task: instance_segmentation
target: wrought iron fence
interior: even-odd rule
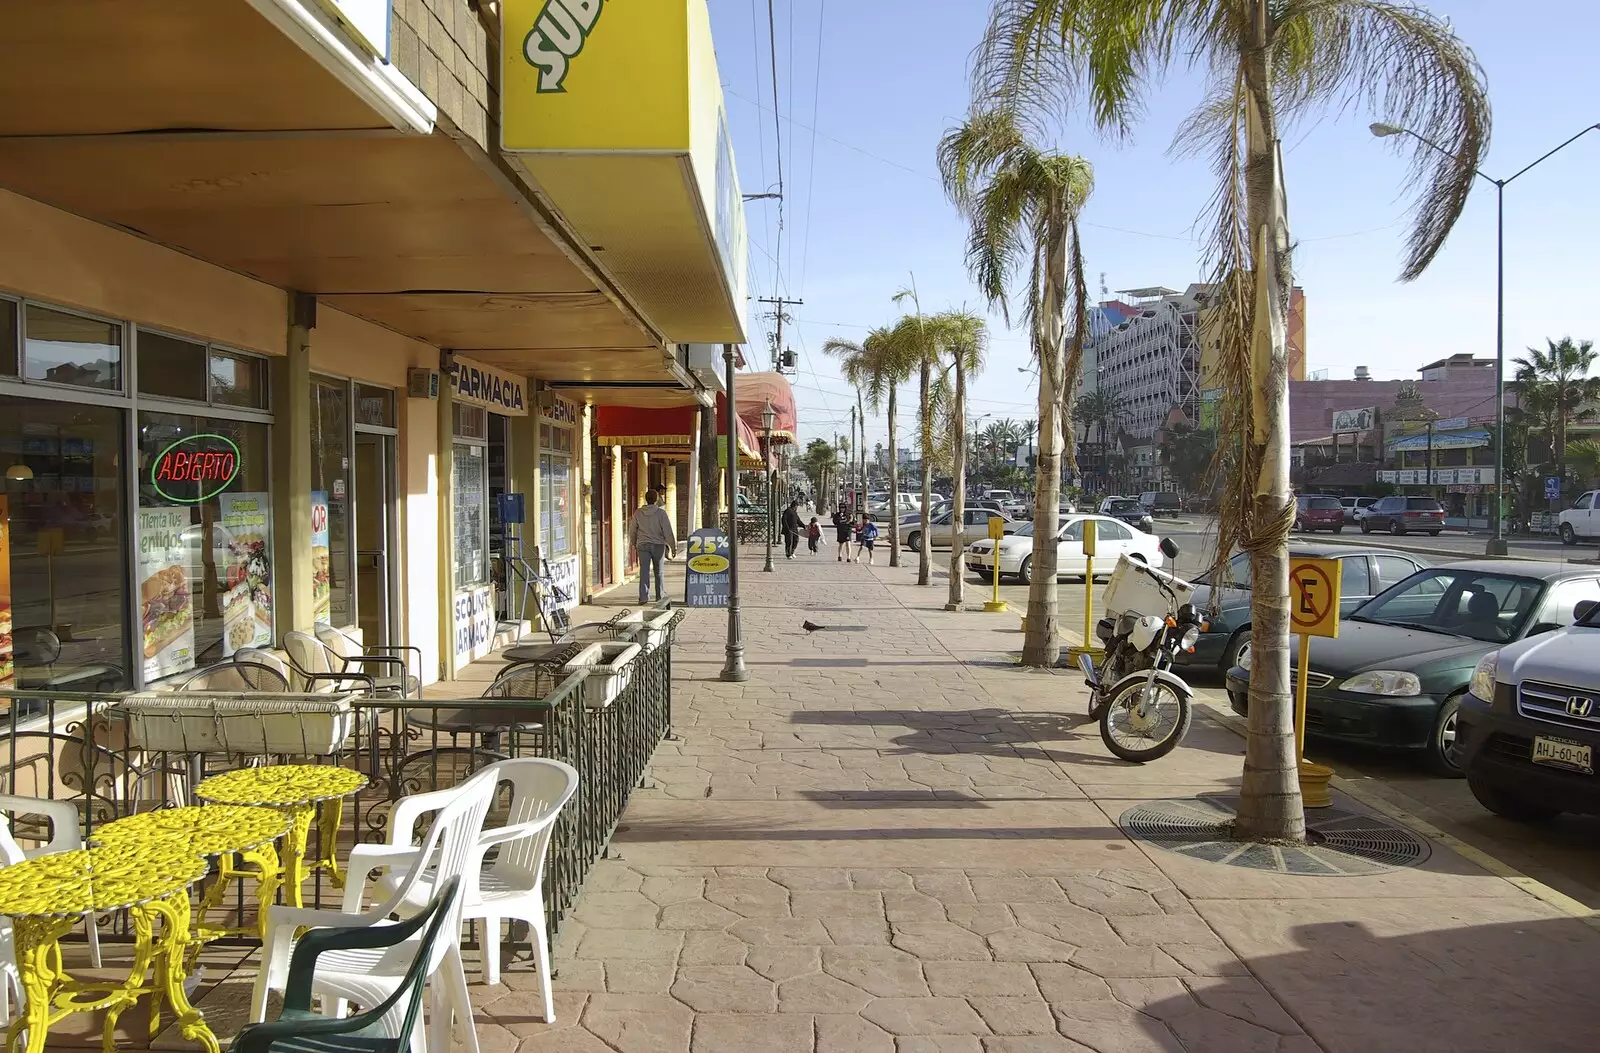
[[[138,812],[189,802],[195,781],[215,772],[270,763],[333,763],[364,773],[369,781],[345,806],[338,828],[315,824],[310,858],[321,857],[321,837],[333,836],[335,858],[345,858],[354,842],[384,840],[392,804],[404,795],[451,787],[488,763],[514,757],[545,757],[570,763],[580,774],[579,787],[554,829],[543,887],[551,936],[576,901],[592,864],[603,856],[634,789],[641,784],[650,757],[671,726],[671,645],[685,612],[679,610],[654,625],[622,623],[605,627],[609,639],[640,643],[641,652],[608,680],[590,668],[567,669],[552,663],[516,665],[489,696],[471,699],[356,698],[352,733],[334,754],[323,756],[193,754],[140,750],[123,704],[128,694],[0,691],[9,741],[0,750],[0,793],[79,801],[86,839],[104,823]],[[341,897],[319,871],[305,897],[310,905],[337,906]],[[49,837],[42,817],[15,816],[12,829],[23,843]],[[233,898],[234,924],[242,926],[246,908],[242,888]]]

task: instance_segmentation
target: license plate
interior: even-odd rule
[[[1543,764],[1577,771],[1587,774],[1594,774],[1591,746],[1560,739],[1539,736],[1533,739],[1532,761],[1537,764]]]

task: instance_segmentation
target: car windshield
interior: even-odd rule
[[[1121,514],[1140,510],[1142,507],[1139,501],[1131,499],[1117,499],[1109,502],[1107,510],[1113,514]]]
[[[1251,559],[1248,554],[1242,553],[1231,558],[1223,569],[1222,580],[1226,588],[1249,590],[1251,583]],[[1196,584],[1213,585],[1214,573],[1209,571],[1193,579]]]
[[[1519,637],[1547,585],[1543,580],[1485,572],[1442,568],[1418,572],[1357,608],[1350,620],[1398,626],[1489,642],[1506,642]]]
[[[1438,500],[1426,498],[1408,498],[1406,502],[1406,509],[1410,511],[1443,512],[1443,506]]]
[[[1026,522],[1011,532],[1011,536],[1018,536],[1031,537],[1033,533],[1033,528],[1034,524],[1031,522]]]
[[[1332,498],[1311,498],[1306,503],[1307,508],[1313,510],[1342,510],[1342,506],[1338,499]]]

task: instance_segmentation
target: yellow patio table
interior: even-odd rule
[[[72,1013],[105,1010],[102,1053],[115,1053],[114,1033],[120,1014],[140,998],[149,995],[149,1035],[153,1039],[160,1029],[162,998],[170,1002],[184,1037],[197,1041],[210,1053],[219,1053],[218,1040],[183,990],[191,913],[188,888],[203,878],[209,868],[204,858],[173,846],[153,845],[90,848],[47,855],[0,868],[0,913],[12,918],[16,961],[26,999],[25,1011],[10,1023],[6,1036],[7,1052],[43,1053],[49,1028]],[[135,937],[134,959],[128,979],[120,984],[74,980],[64,968],[59,941],[86,917],[128,909]],[[162,921],[157,937],[155,921]]]
[[[133,848],[161,843],[203,858],[218,857],[215,881],[200,901],[194,920],[194,934],[190,965],[204,943],[230,935],[254,935],[265,939],[267,906],[272,902],[281,877],[280,864],[275,842],[287,833],[292,822],[278,809],[257,806],[201,805],[157,810],[121,818],[95,830],[91,838],[95,844]],[[208,914],[220,906],[231,881],[252,878],[257,885],[257,925],[249,929],[208,925]]]
[[[335,887],[342,888],[345,880],[336,860],[336,840],[342,817],[343,798],[355,794],[368,784],[365,775],[339,766],[279,765],[235,770],[210,777],[195,786],[195,797],[212,804],[268,807],[281,813],[291,821],[282,856],[285,899],[296,908],[304,905],[302,887],[305,878],[317,870],[327,870]],[[306,864],[310,826],[317,818],[320,805],[318,857]]]

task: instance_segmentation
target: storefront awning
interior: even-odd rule
[[[690,447],[695,426],[695,405],[674,407],[595,406],[595,438],[603,445],[663,448]],[[761,445],[756,432],[741,418],[735,418],[741,469],[758,469],[762,466]],[[719,397],[717,416],[719,438],[726,438],[726,421],[725,402]]]
[[[736,382],[736,398],[739,416],[759,435],[763,433],[765,407],[770,402],[774,410],[773,446],[795,444],[797,434],[797,414],[793,390],[786,376],[774,371],[739,375]]]

